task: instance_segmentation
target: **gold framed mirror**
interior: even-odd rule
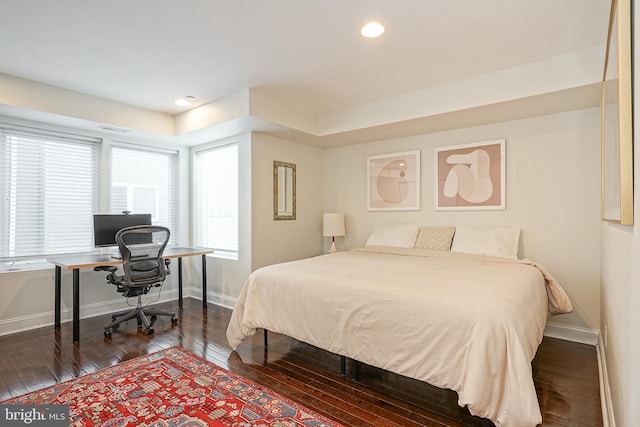
[[[632,100],[631,27],[631,0],[612,0],[602,86],[602,127],[601,168],[602,180],[601,195],[602,199],[601,216],[603,220],[626,225],[633,225],[633,145]]]
[[[274,161],[273,173],[274,187],[274,220],[296,220],[296,165],[291,163],[282,162],[278,161]]]

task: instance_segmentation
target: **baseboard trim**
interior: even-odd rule
[[[54,311],[48,311],[48,312],[8,319],[0,321],[0,336],[2,336],[48,326],[53,326],[54,322]],[[84,305],[80,307],[80,318],[82,319],[99,316],[125,310],[132,307],[127,304],[125,299],[121,297],[113,300],[89,304]],[[178,299],[178,290],[165,291],[161,293],[160,297],[157,301],[149,300],[142,300],[146,303],[158,303],[170,301]],[[61,311],[61,323],[72,321],[73,314],[71,308],[66,308]]]
[[[597,346],[598,344],[599,331],[590,329],[548,322],[546,325],[544,332],[544,336],[575,342]]]
[[[214,292],[207,291],[207,302],[224,307],[229,309],[233,309],[237,301],[237,298],[232,297]],[[202,300],[202,289],[198,287],[192,287],[190,290],[190,296],[197,299]]]
[[[25,331],[53,325],[54,311],[41,313],[31,315],[18,317],[0,321],[0,336],[2,336]]]
[[[603,422],[603,427],[616,427],[613,407],[607,369],[606,358],[602,338],[600,335],[598,342],[597,348],[599,380],[600,388],[601,406]]]

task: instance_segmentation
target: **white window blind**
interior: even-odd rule
[[[177,151],[163,150],[129,144],[125,145],[114,143],[111,147],[111,168],[110,213],[119,213],[126,211],[138,214],[152,214],[152,224],[167,226],[171,232],[170,245],[176,245],[178,241],[177,218],[177,184],[178,156]]]
[[[20,257],[88,251],[92,249],[93,231],[92,215],[97,205],[98,157],[100,139],[35,129],[0,125],[0,195],[2,202],[0,206],[0,257]]]
[[[236,143],[198,151],[195,155],[195,231],[195,241],[196,245],[214,249],[214,256],[219,256],[237,259],[238,249],[238,145]]]

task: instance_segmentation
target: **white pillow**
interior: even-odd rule
[[[384,225],[374,225],[365,246],[389,246],[413,248],[415,244],[419,229],[419,225],[411,224],[386,224]]]
[[[476,254],[512,258],[517,259],[518,253],[520,228],[493,227],[484,227],[456,226],[456,229],[451,249],[452,252],[460,252]]]

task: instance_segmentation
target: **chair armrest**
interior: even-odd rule
[[[97,266],[92,269],[95,271],[102,271],[109,272],[106,278],[108,283],[118,286],[118,291],[121,292],[122,281],[124,280],[124,276],[118,276],[116,273],[118,266]]]
[[[107,271],[113,273],[115,273],[117,270],[117,266],[97,266],[92,269],[95,271]]]

